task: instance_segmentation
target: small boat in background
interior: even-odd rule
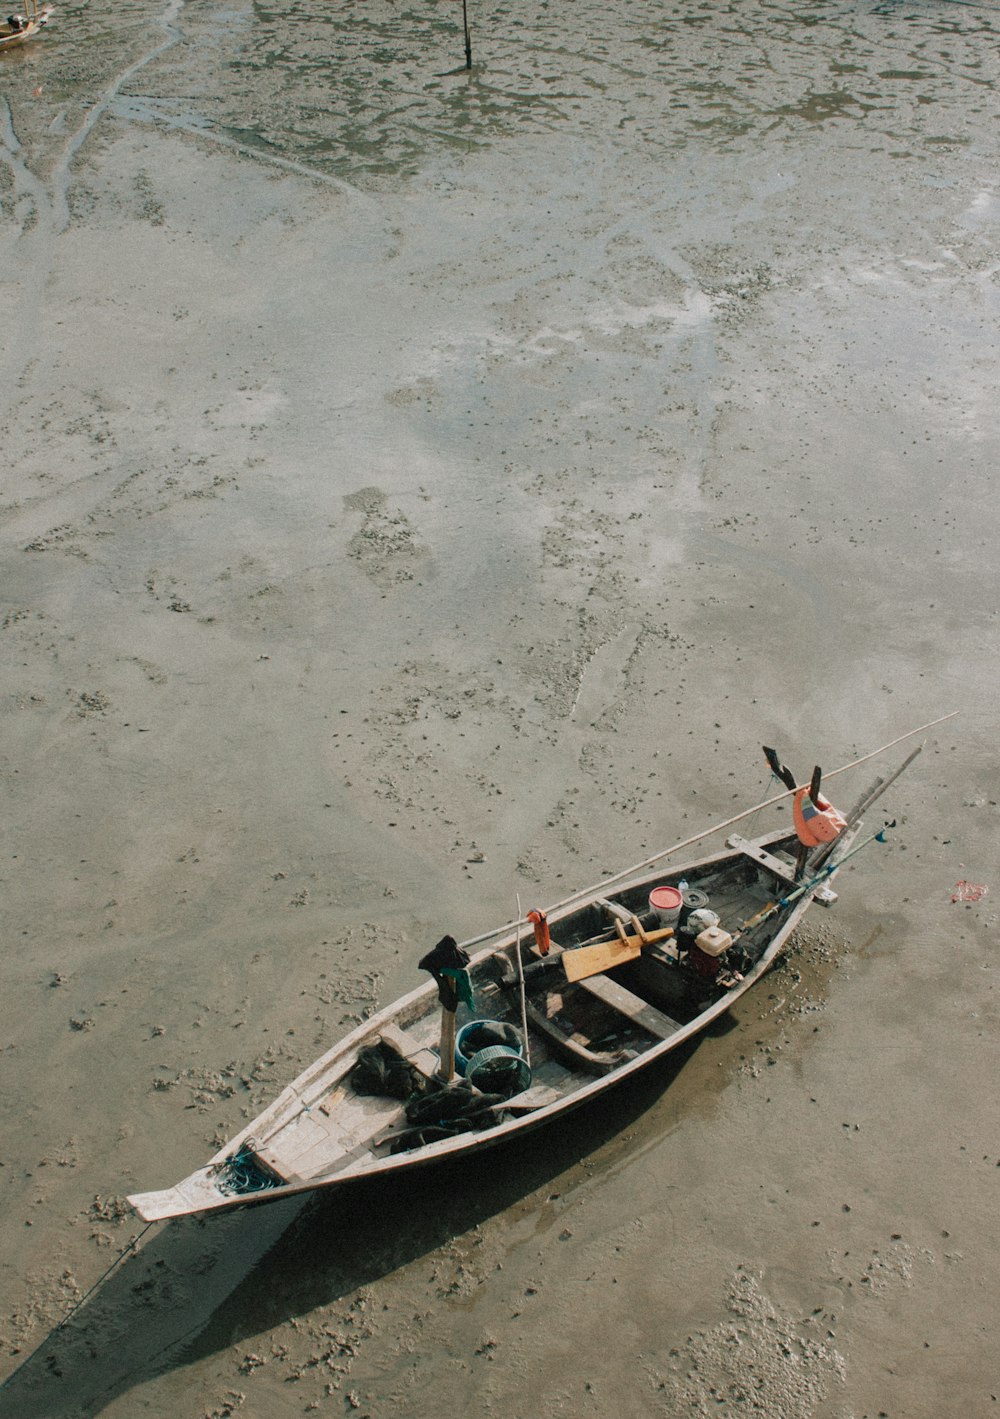
[[[340,1185],[478,1151],[534,1129],[616,1086],[705,1030],[771,968],[812,903],[837,900],[828,883],[842,863],[872,841],[884,842],[886,827],[852,846],[866,812],[920,749],[886,780],[880,778],[844,818],[819,793],[819,769],[808,787],[798,787],[776,760],[772,765],[791,789],[558,904],[510,923],[460,945],[447,936],[418,963],[434,977],[367,1020],[306,1070],[205,1165],[167,1190],[131,1195],[128,1200],[146,1222],[228,1208]],[[650,865],[786,797],[794,798],[795,826],[751,839],[730,835],[724,849],[668,870]],[[471,956],[466,948],[494,941]]]
[[[39,8],[37,0],[24,0],[24,13],[12,13],[0,23],[0,51],[21,45],[37,35],[47,24],[53,12],[53,6],[44,6]]]

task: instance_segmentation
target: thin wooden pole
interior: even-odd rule
[[[516,905],[518,917],[515,948],[520,998],[521,1019],[525,1053],[525,1060],[530,1069],[530,1047],[527,1021],[526,990],[524,968],[521,947],[521,936],[522,914],[520,896],[516,894]]]
[[[451,1010],[442,1005],[441,1028],[439,1044],[439,1062],[438,1077],[446,1084],[451,1082],[455,1072],[456,1010]]]
[[[864,815],[879,797],[883,795],[891,785],[905,770],[922,751],[923,745],[920,745],[910,753],[903,762],[887,780],[881,781],[871,789],[854,811],[851,816],[857,819]]]
[[[812,864],[812,868],[819,868],[835,853],[838,844],[862,818],[874,804],[902,774],[922,751],[924,745],[920,744],[910,753],[899,767],[886,779],[879,779],[850,812],[845,825],[838,836],[830,844],[825,844],[816,853]]]
[[[547,909],[548,915],[582,898],[593,895],[608,886],[640,872],[664,858],[722,831],[751,816],[792,796],[799,788],[786,790],[700,833],[679,842],[630,867],[603,879],[591,887],[580,889]],[[961,711],[953,711],[906,733],[875,750],[842,766],[826,775],[829,779],[858,766],[885,752],[908,739],[933,728],[957,716]],[[511,922],[460,943],[465,948],[473,946],[514,929],[520,923]]]

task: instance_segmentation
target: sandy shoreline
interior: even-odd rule
[[[72,10],[13,67],[0,106],[0,222],[4,480],[0,505],[4,951],[0,1044],[4,1066],[2,1376],[11,1375],[138,1229],[119,1199],[182,1175],[353,1022],[416,983],[416,959],[446,929],[460,937],[512,916],[515,893],[542,905],[768,795],[759,744],[776,743],[797,772],[833,766],[955,708],[886,805],[899,827],[842,875],[840,902],[732,1023],[659,1078],[508,1156],[401,1189],[178,1227],[155,1237],[0,1395],[3,1417],[433,1412],[476,1404],[486,1415],[763,1413],[778,1419],[987,1414],[999,1388],[987,1328],[996,1297],[996,961],[1000,778],[996,758],[996,147],[977,120],[983,89],[961,85],[941,53],[977,54],[992,97],[996,57],[964,11],[947,37],[922,20],[867,16],[776,37],[724,28],[673,33],[674,68],[596,11],[586,51],[539,21],[534,45],[500,44],[467,88],[428,77],[446,26],[434,21],[417,59],[364,69],[361,30],[345,41],[359,66],[323,108],[325,30],[304,20],[296,51],[260,65],[240,28],[187,8],[139,14],[120,51],[71,44]],[[975,904],[951,900],[961,879],[990,888]],[[868,770],[837,784],[845,802],[866,787]],[[350,105],[378,118],[367,146]],[[380,108],[387,72],[406,101]]]

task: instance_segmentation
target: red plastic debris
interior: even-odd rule
[[[979,901],[987,894],[989,889],[986,885],[973,883],[961,878],[956,884],[951,899],[953,903],[962,902],[974,903]]]

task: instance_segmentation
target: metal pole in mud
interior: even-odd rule
[[[466,69],[471,71],[472,65],[471,42],[467,11],[467,0],[462,0],[463,8],[463,21],[466,61]]]

